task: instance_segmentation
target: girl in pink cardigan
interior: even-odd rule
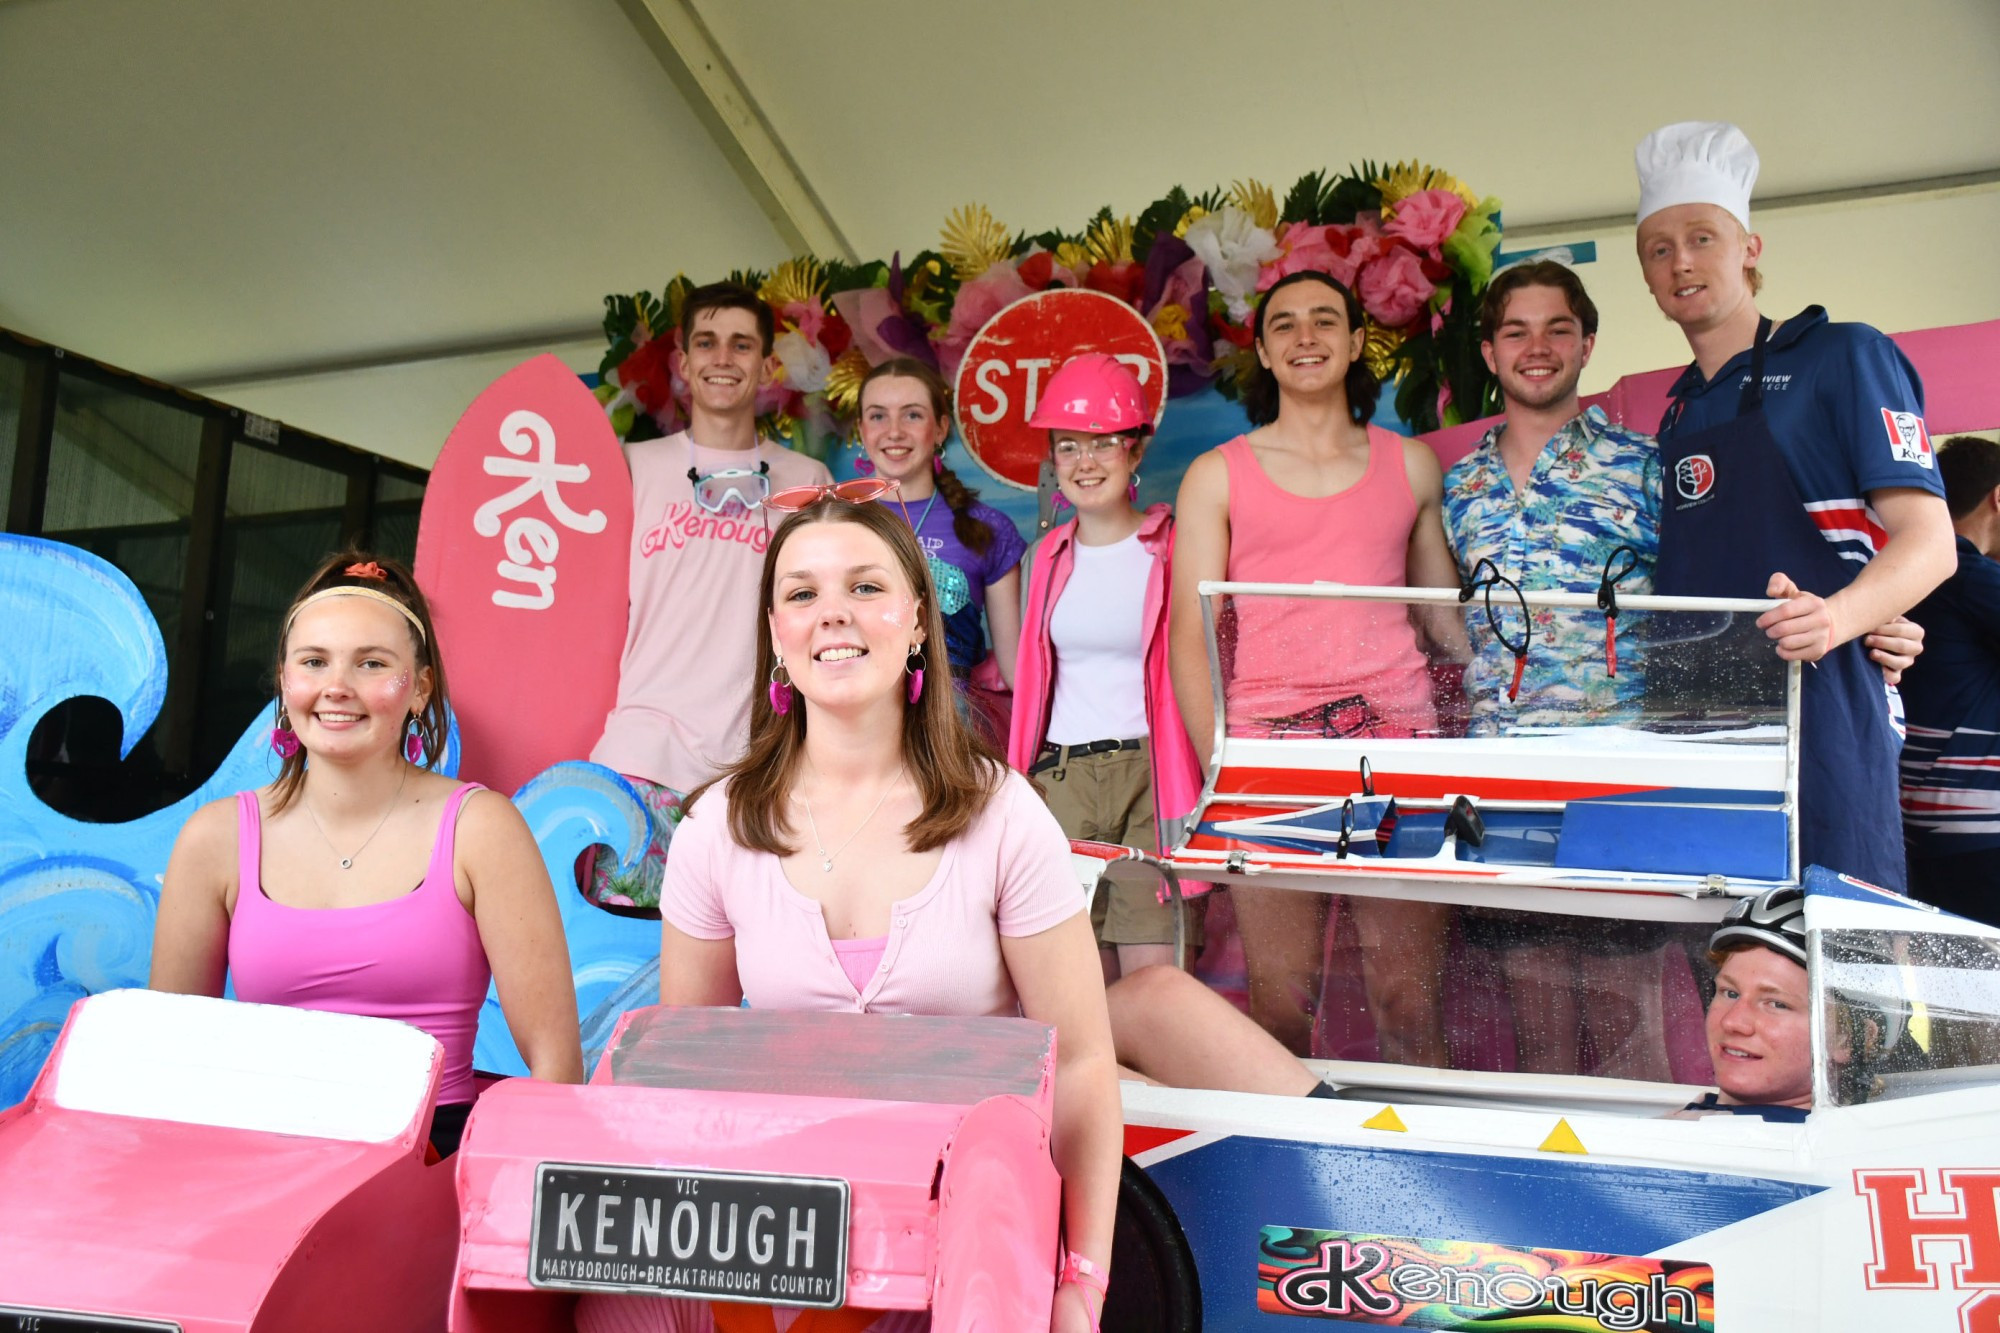
[[[1051,378],[1030,423],[1050,431],[1051,457],[1059,487],[1076,517],[1052,530],[1037,546],[1029,570],[1008,755],[1011,766],[1036,778],[1053,812],[1069,836],[1154,849],[1174,845],[1177,821],[1193,809],[1200,790],[1200,768],[1176,704],[1168,667],[1168,592],[1175,526],[1169,506],[1135,507],[1136,471],[1153,425],[1138,382],[1124,365],[1102,352],[1074,356]],[[1172,959],[1173,918],[1152,884],[1126,880],[1108,885],[1092,910],[1106,980]],[[1189,942],[1199,945],[1202,913],[1197,903],[1189,912]]]

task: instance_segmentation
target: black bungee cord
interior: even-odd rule
[[[1596,597],[1597,606],[1606,615],[1606,662],[1608,676],[1615,678],[1617,674],[1616,621],[1618,613],[1616,586],[1622,579],[1635,571],[1639,559],[1637,551],[1629,545],[1618,545],[1607,558]],[[1612,568],[1623,556],[1624,564],[1614,573]]]
[[[1496,640],[1513,654],[1515,663],[1507,697],[1510,702],[1516,701],[1523,680],[1532,633],[1532,622],[1523,591],[1517,583],[1502,573],[1490,558],[1482,557],[1461,583],[1458,599],[1461,604],[1468,602],[1483,588],[1485,613],[1490,628]],[[1496,585],[1504,585],[1516,597],[1523,619],[1523,626],[1518,645],[1510,641],[1501,627],[1493,602],[1493,590]]]

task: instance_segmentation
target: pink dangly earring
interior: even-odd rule
[[[922,696],[924,684],[924,660],[921,654],[921,645],[913,643],[910,648],[906,665],[906,673],[908,677],[908,702],[912,705],[917,704]]]
[[[945,469],[941,453],[934,453],[932,463],[934,475],[941,475]]]
[[[865,476],[872,476],[876,470],[873,460],[863,451],[854,464],[855,471],[859,474]]]
[[[301,745],[295,732],[291,727],[285,710],[281,707],[277,723],[271,731],[269,741],[272,749],[282,759],[289,759],[299,752]]]
[[[768,687],[768,698],[773,711],[781,716],[789,714],[793,703],[794,691],[781,657],[776,660],[771,672]],[[780,672],[785,672],[785,679],[779,680]]]
[[[426,748],[414,714],[407,723],[405,743],[403,748],[404,756],[408,762],[414,765],[422,764],[427,760]]]
[[[1128,502],[1136,502],[1139,488],[1140,476],[1135,472],[1131,476],[1128,486]]]

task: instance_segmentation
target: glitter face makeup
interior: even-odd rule
[[[407,622],[393,609],[362,598],[330,598],[304,608],[292,625],[281,679],[283,700],[293,728],[310,753],[359,756],[380,747],[398,748],[409,714],[424,702],[414,666],[415,644]]]
[[[772,639],[795,688],[813,706],[845,710],[899,699],[919,604],[887,544],[877,534],[853,523],[818,523],[796,530],[778,553],[773,605],[768,618]]]

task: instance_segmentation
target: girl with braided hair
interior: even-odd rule
[[[878,477],[899,483],[899,489],[880,501],[902,515],[916,533],[938,591],[945,620],[945,665],[960,698],[979,705],[971,710],[995,745],[1005,746],[1007,734],[1004,695],[1012,684],[1021,625],[1020,563],[1026,545],[1011,520],[983,502],[944,464],[941,453],[951,428],[951,393],[938,371],[913,358],[894,358],[873,368],[859,390],[859,430],[869,469]]]

